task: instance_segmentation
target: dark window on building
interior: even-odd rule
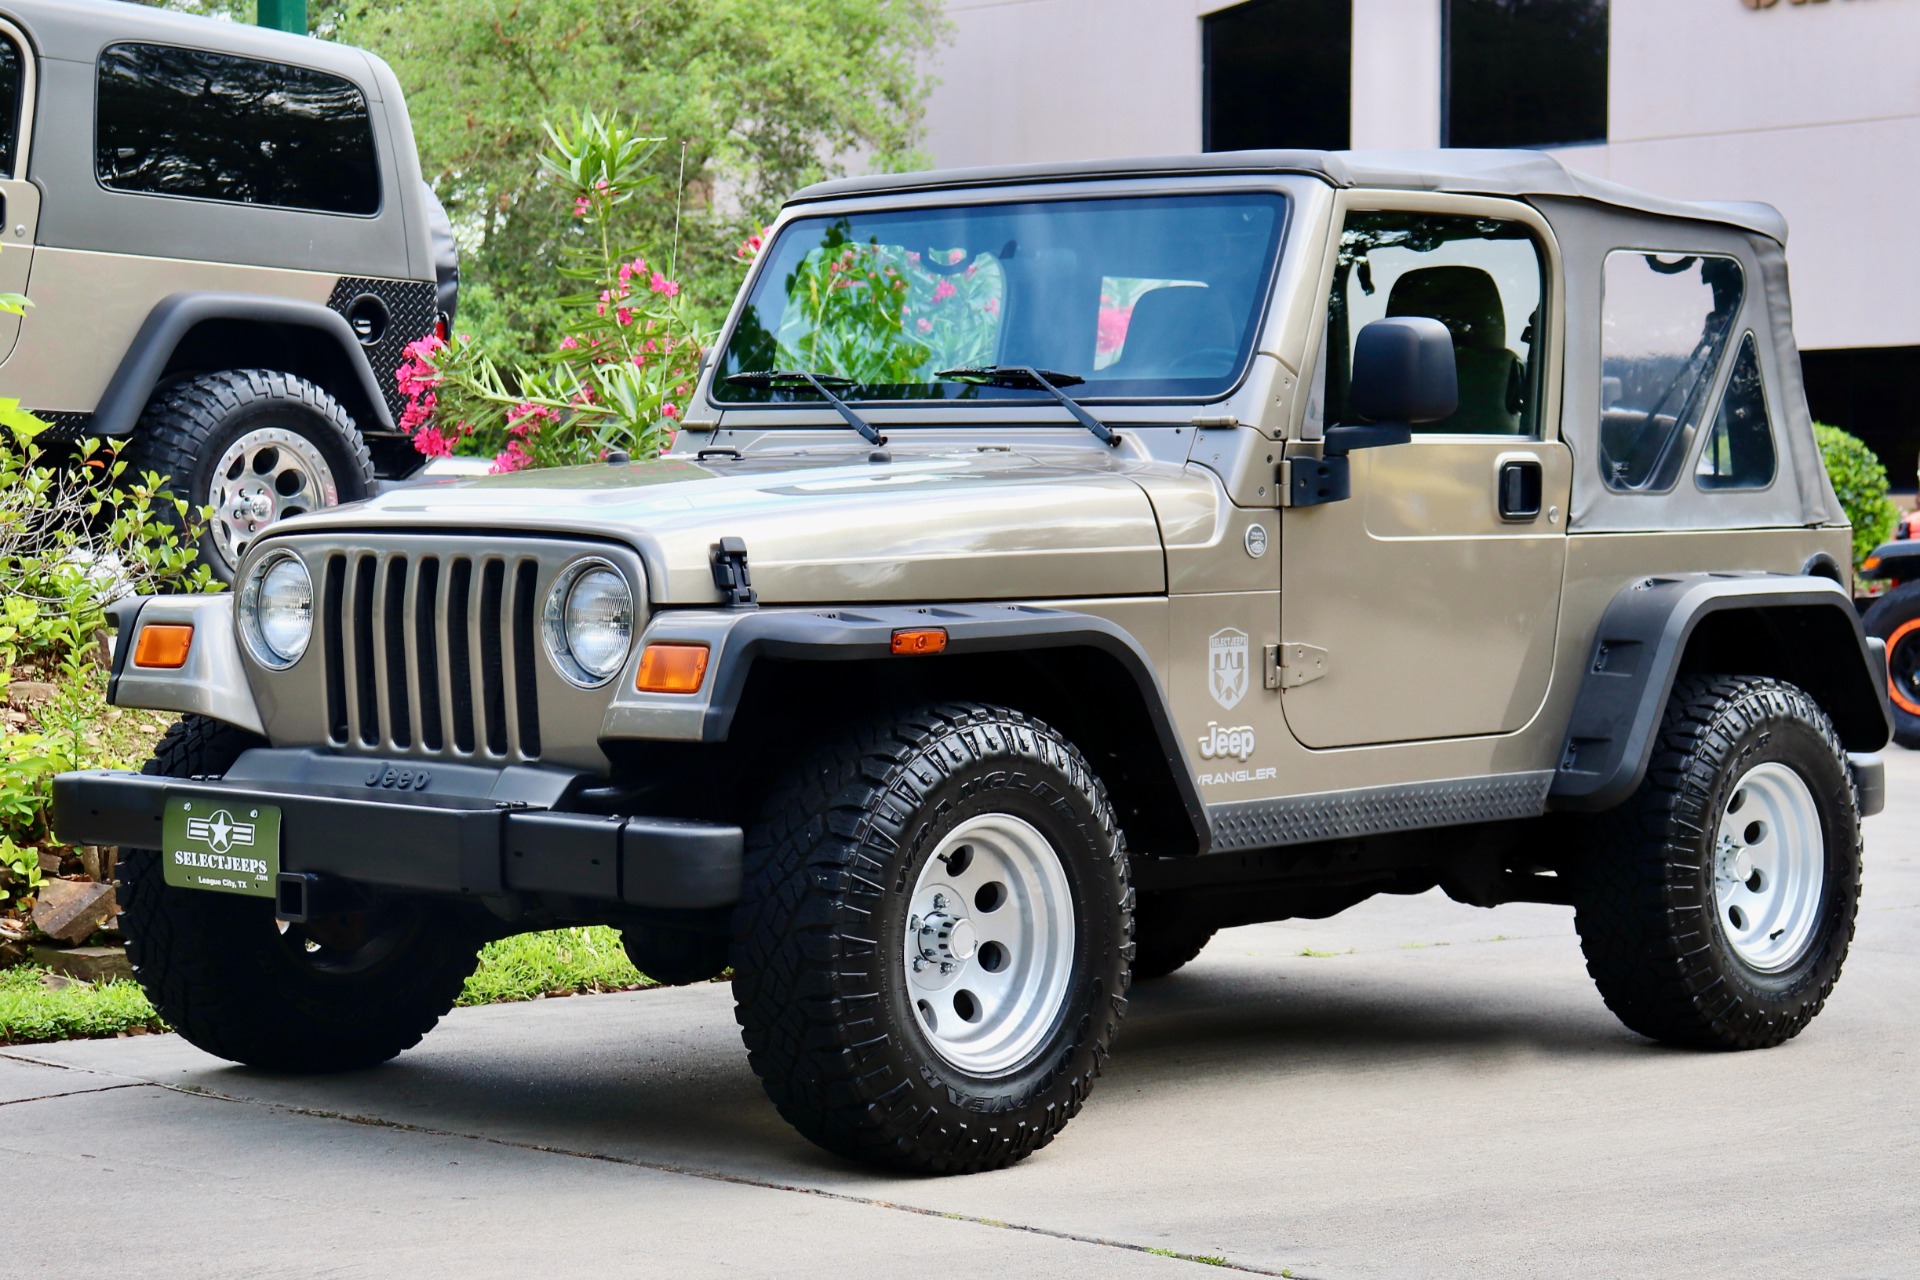
[[[9,38],[0,35],[0,177],[13,176],[16,159],[21,108],[23,69],[21,53]]]
[[[1535,147],[1605,141],[1607,135],[1609,0],[1445,0],[1445,145],[1456,147]]]
[[[1760,489],[1772,484],[1776,469],[1776,454],[1754,334],[1745,334],[1711,431],[1706,440],[1695,474],[1700,487],[1708,489]]]
[[[96,166],[100,183],[115,190],[356,215],[375,214],[381,202],[375,149],[366,100],[357,86],[339,77],[289,65],[164,46],[121,44],[105,49],[99,60]]]
[[[1806,351],[1801,360],[1808,402],[1814,420],[1844,429],[1867,443],[1886,468],[1894,490],[1912,493],[1916,486],[1916,463],[1920,458],[1920,346]]]
[[[1350,141],[1352,12],[1351,0],[1257,0],[1206,17],[1203,21],[1205,89],[1204,146],[1208,152],[1271,148],[1345,149]]]

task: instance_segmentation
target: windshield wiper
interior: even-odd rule
[[[1082,384],[1087,380],[1078,375],[1018,365],[973,366],[938,371],[935,376],[941,379],[979,385],[1032,388],[1046,391],[1101,441],[1110,446],[1118,443],[1119,436],[1059,387]]]
[[[870,443],[877,446],[885,443],[884,437],[829,388],[855,386],[854,380],[843,376],[802,371],[754,371],[730,375],[725,379],[729,384],[753,388],[786,389],[809,386],[831,404],[843,419]]]

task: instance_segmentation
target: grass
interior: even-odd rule
[[[1297,952],[1297,956],[1315,958],[1328,958],[1356,953],[1357,948],[1351,947],[1344,951],[1327,951],[1317,950],[1310,947],[1303,947]]]
[[[29,964],[0,971],[0,1045],[80,1038],[96,1038],[166,1029],[137,984],[122,979],[95,985],[76,981],[50,989],[42,980],[46,971]]]
[[[616,930],[605,927],[585,927],[522,935],[487,944],[457,1003],[466,1006],[636,989],[653,985],[627,959]],[[75,981],[50,988],[43,980],[46,971],[36,966],[22,965],[0,971],[0,1045],[115,1036],[168,1030],[136,983],[120,980],[95,985]]]

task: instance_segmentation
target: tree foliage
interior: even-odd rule
[[[796,187],[850,168],[885,170],[913,165],[926,87],[924,59],[944,33],[939,0],[309,0],[315,33],[368,48],[391,63],[405,91],[424,171],[452,215],[465,253],[461,326],[479,336],[513,337],[545,349],[558,337],[558,315],[550,299],[568,198],[539,169],[543,121],[617,111],[668,142],[651,161],[661,182],[642,241],[660,247],[678,246],[669,268],[699,305],[718,310],[729,301],[739,274],[732,250]],[[160,0],[173,8],[249,21],[255,0]]]

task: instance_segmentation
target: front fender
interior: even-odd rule
[[[1591,811],[1613,808],[1633,793],[1644,776],[1674,682],[1687,666],[1690,645],[1710,627],[1716,649],[1703,669],[1727,674],[1775,676],[1805,688],[1829,714],[1849,752],[1876,752],[1890,739],[1892,724],[1886,697],[1884,649],[1864,635],[1849,593],[1839,584],[1825,577],[1726,573],[1686,573],[1640,579],[1618,592],[1603,616],[1592,646],[1549,799],[1552,808]]]
[[[215,595],[175,595],[144,597],[116,606],[117,639],[107,701],[121,707],[199,714],[264,736],[265,728],[242,664],[234,628],[232,596],[224,593]],[[141,628],[158,623],[185,624],[194,628],[186,664],[176,669],[140,668],[132,660]]]

